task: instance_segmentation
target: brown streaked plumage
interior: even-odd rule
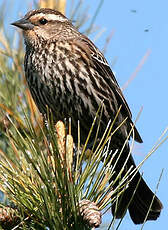
[[[25,61],[25,71],[27,82],[33,98],[37,106],[42,114],[46,114],[47,106],[52,111],[55,121],[71,117],[72,121],[72,134],[76,140],[77,121],[80,120],[82,143],[86,138],[99,105],[103,100],[104,106],[101,122],[100,137],[103,132],[109,120],[114,118],[120,106],[122,107],[114,127],[116,127],[127,117],[126,121],[112,138],[111,145],[111,150],[121,149],[133,125],[131,112],[111,69],[103,55],[89,39],[78,31],[65,16],[56,10],[46,9],[41,9],[28,12],[22,19],[12,24],[22,29],[25,41],[26,48]],[[128,208],[131,218],[135,224],[143,223],[154,195],[138,172],[135,176],[119,201],[118,208],[115,213],[115,204],[111,207],[117,218],[121,218],[125,213],[126,208],[137,184],[141,177],[139,185],[131,202]],[[160,214],[162,208],[162,204],[157,197],[155,197],[150,211],[146,220],[156,220]],[[115,168],[116,176],[124,163],[130,151],[129,144],[127,144]],[[124,174],[131,166],[136,167],[132,156],[130,156],[125,167]],[[142,140],[137,130],[134,127],[135,140],[141,143]]]

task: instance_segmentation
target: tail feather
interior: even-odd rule
[[[146,220],[156,220],[160,215],[161,209],[163,208],[162,204],[158,198],[156,196],[150,189],[145,182],[142,177],[141,177],[140,182],[133,198],[129,206],[129,211],[131,218],[135,224],[140,224],[144,222],[144,221],[146,217]],[[137,177],[136,180],[141,176],[138,172],[136,176]],[[133,186],[132,189],[134,188]],[[150,212],[149,210],[150,207]],[[152,206],[151,204],[152,202]]]
[[[163,207],[161,202],[160,201],[154,194],[150,189],[141,176],[139,172],[137,172],[135,176],[130,183],[128,187],[120,197],[117,203],[118,204],[114,203],[112,206],[112,210],[113,216],[114,214],[116,218],[122,218],[125,214],[127,208],[127,206],[132,220],[135,224],[140,224],[144,222],[147,215],[147,220],[155,220],[159,217],[161,210]],[[127,167],[130,168],[131,164],[134,168],[136,167],[134,162],[132,156],[131,156],[127,163]],[[151,208],[148,214],[148,211],[151,205]],[[138,188],[137,186],[138,183]]]

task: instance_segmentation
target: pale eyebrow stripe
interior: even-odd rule
[[[61,22],[68,21],[68,19],[63,17],[59,15],[53,14],[46,14],[40,13],[35,15],[34,14],[31,18],[31,19],[35,19],[39,17],[40,18],[44,17],[45,18],[49,21],[51,20],[60,21]]]

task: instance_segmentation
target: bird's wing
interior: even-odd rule
[[[101,73],[99,73],[103,75],[105,80],[111,88],[116,94],[117,101],[118,99],[120,103],[123,107],[124,111],[126,115],[127,116],[131,119],[132,119],[132,115],[129,107],[118,84],[114,75],[109,65],[103,55],[103,54],[98,51],[97,53],[92,53],[92,58],[94,63],[97,68],[98,66]]]
[[[104,56],[96,47],[87,37],[83,36],[80,39],[79,43],[86,47],[85,51],[86,51],[88,56],[89,54],[91,59],[92,64],[97,71],[99,71],[99,73],[102,77],[103,75],[103,79],[111,89],[115,95],[116,98],[119,105],[122,105],[122,112],[124,115],[124,117],[128,117],[130,124],[133,124],[132,119],[132,115],[128,105],[126,101],[118,83],[109,65]],[[135,140],[141,143],[143,141],[142,140],[135,126],[134,130],[135,136]]]

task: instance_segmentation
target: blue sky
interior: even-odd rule
[[[137,127],[143,139],[144,144],[135,144],[134,153],[134,157],[137,163],[141,161],[151,149],[162,133],[164,129],[168,126],[168,88],[168,73],[167,69],[168,63],[168,47],[167,43],[168,39],[168,0],[143,0],[139,1],[135,0],[120,0],[116,1],[105,0],[95,23],[100,27],[106,29],[102,36],[96,41],[96,45],[101,49],[103,46],[106,38],[113,30],[114,33],[105,55],[110,64],[116,60],[113,70],[120,85],[123,86],[135,70],[144,55],[150,49],[150,54],[134,80],[129,85],[124,94],[132,111],[134,120],[143,105],[143,111],[137,123]],[[158,221],[146,223],[144,230],[153,230],[164,229],[167,224],[168,212],[168,164],[168,142],[165,142],[148,160],[143,166],[141,171],[144,171],[144,178],[154,191],[162,169],[164,168],[164,173],[157,194],[163,203],[164,208]],[[26,13],[27,6],[31,7],[31,1],[13,0],[6,0],[8,21],[12,22],[19,18],[18,13],[22,15]],[[142,226],[135,226],[130,220],[128,214],[119,230],[140,230]],[[98,0],[84,0],[85,4],[90,6],[88,14],[92,15],[95,11],[98,4]],[[11,34],[15,29],[8,25],[8,30]]]

